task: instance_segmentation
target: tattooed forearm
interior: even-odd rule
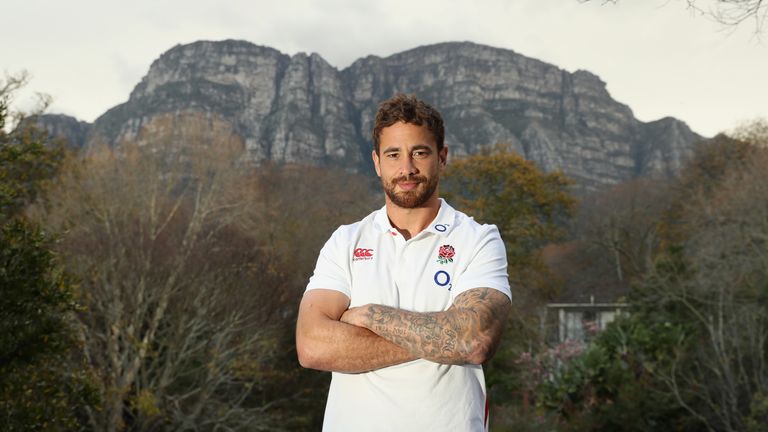
[[[452,364],[481,363],[491,357],[498,343],[509,308],[509,299],[502,293],[496,290],[485,288],[469,290],[460,295],[449,310],[441,312],[420,313],[406,311],[382,305],[368,305],[355,312],[356,317],[348,316],[349,322],[370,329],[382,337],[406,349],[415,356],[440,363]]]
[[[381,336],[405,348],[410,352],[420,357],[445,361],[449,357],[453,357],[457,348],[457,341],[459,334],[454,316],[442,313],[418,314],[378,305],[371,305],[366,308],[365,319],[365,326]]]

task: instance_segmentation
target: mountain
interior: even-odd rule
[[[47,130],[52,137],[65,137],[69,143],[77,148],[81,148],[86,143],[91,126],[91,124],[77,119],[71,116],[60,114],[47,114],[43,115],[37,115],[31,118],[35,123],[36,126]]]
[[[244,41],[228,40],[219,42],[203,41],[173,47],[158,58],[124,104],[112,108],[93,122],[85,140],[87,145],[102,142],[115,145],[162,127],[185,129],[192,123],[206,122],[240,138],[246,149],[244,158],[256,163],[268,160],[273,162],[339,166],[358,171],[370,170],[371,126],[378,104],[396,92],[415,93],[442,111],[446,125],[446,142],[453,157],[472,154],[499,143],[505,143],[547,171],[562,170],[587,189],[645,175],[674,175],[700,137],[681,121],[671,118],[645,123],[636,119],[629,107],[612,99],[600,77],[584,70],[570,72],[512,51],[466,42],[453,42],[420,47],[387,57],[368,56],[339,71],[317,54],[300,53],[292,56]]]

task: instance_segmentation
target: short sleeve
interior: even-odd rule
[[[348,265],[348,248],[344,247],[345,241],[343,226],[336,230],[325,244],[321,250],[313,273],[306,288],[306,291],[317,289],[328,289],[338,291],[346,295],[351,298],[351,283]]]
[[[512,297],[508,278],[506,250],[503,242],[495,225],[484,225],[482,232],[479,236],[475,250],[470,262],[465,270],[457,279],[452,291],[454,299],[460,294],[474,288],[491,288],[501,291],[511,299]]]

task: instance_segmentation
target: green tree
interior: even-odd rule
[[[33,126],[31,122],[16,122],[17,126],[10,131],[6,131],[8,118],[10,114],[8,106],[10,95],[0,92],[0,218],[7,220],[17,215],[25,208],[34,201],[40,191],[43,184],[54,176],[63,155],[63,148],[60,142],[50,140],[46,131],[41,130]]]
[[[0,226],[0,418],[5,430],[18,431],[49,430],[78,430],[82,424],[83,410],[97,402],[88,369],[79,364],[72,352],[78,345],[72,325],[72,315],[77,309],[72,280],[61,268],[51,250],[51,241],[43,232],[23,219],[17,218]]]
[[[634,317],[620,318],[598,335],[593,343],[587,346],[582,354],[566,362],[557,364],[547,371],[546,379],[541,379],[536,388],[536,401],[538,409],[556,414],[565,430],[604,431],[701,430],[702,424],[689,416],[654,374],[657,370],[670,367],[669,353],[678,347],[679,338],[683,336],[682,330],[675,326],[650,324]]]
[[[24,218],[23,211],[37,196],[43,183],[55,175],[59,151],[48,146],[47,135],[26,123],[17,123],[11,131],[6,130],[11,92],[19,88],[23,80],[11,77],[4,85],[0,82],[0,420],[5,430],[78,430],[83,409],[95,402],[87,370],[78,364],[74,352],[78,345],[72,319],[77,307],[74,282],[58,263],[57,257],[51,250],[52,238]]]

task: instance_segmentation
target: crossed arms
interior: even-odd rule
[[[480,364],[491,358],[498,345],[505,321],[510,309],[510,299],[500,291],[489,288],[475,288],[460,294],[448,310],[439,312],[411,312],[387,306],[371,304],[348,309],[350,299],[340,292],[320,289],[308,291],[304,296],[300,305],[296,336],[298,357],[302,366],[314,369],[351,373],[370,371],[420,358],[443,364]]]

